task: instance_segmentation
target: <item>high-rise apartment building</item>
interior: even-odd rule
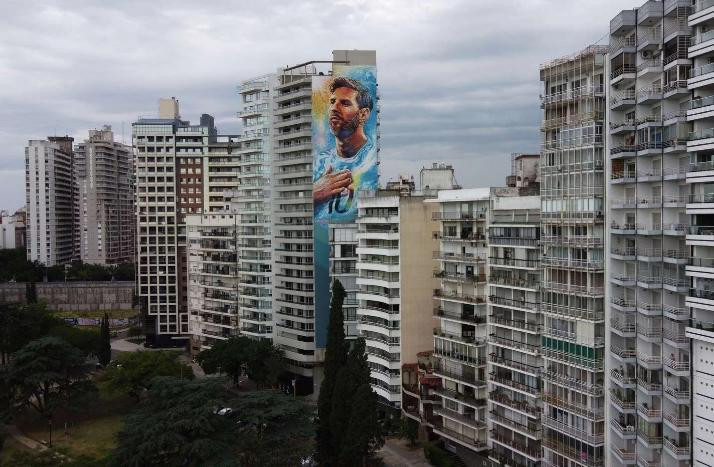
[[[433,424],[433,432],[452,444],[471,451],[480,452],[488,449],[488,417],[487,346],[488,328],[486,323],[487,309],[487,267],[489,251],[487,246],[488,218],[490,203],[490,188],[439,191],[437,199],[438,209],[432,217],[440,222],[434,236],[440,239],[439,249],[435,254],[439,267],[437,274],[441,282],[439,287],[434,290],[434,298],[438,304],[435,310],[439,323],[433,337],[434,375],[441,378],[441,388],[436,391],[441,397],[442,405],[432,410],[437,417]],[[510,381],[497,372],[489,378],[491,382],[509,385]]]
[[[26,230],[27,240],[27,260],[37,261],[47,266],[67,264],[77,258],[78,206],[78,198],[73,151],[72,147],[73,137],[48,137],[47,140],[30,140],[25,150],[25,164],[27,224]]]
[[[541,309],[543,320],[541,352],[544,366],[542,377],[544,463],[548,465],[599,466],[605,462],[605,402],[603,393],[605,362],[604,265],[604,148],[603,127],[605,116],[605,46],[592,46],[572,56],[556,59],[542,65],[539,73],[543,86],[541,105],[543,111],[540,171],[542,268]]]
[[[230,193],[231,210],[235,213],[238,227],[239,249],[239,303],[242,335],[271,339],[274,331],[272,297],[272,275],[271,192],[272,176],[271,161],[273,156],[271,135],[276,79],[275,75],[266,75],[243,82],[238,90],[241,107],[238,115],[241,120],[243,131],[240,138],[241,143],[238,152],[238,181],[234,191]]]
[[[114,264],[122,262],[133,262],[135,258],[135,233],[133,179],[133,164],[131,147],[114,141],[114,134],[108,125],[101,130],[90,130],[88,139],[75,146],[75,162],[77,179],[79,190],[79,228],[80,258],[84,263],[99,264]]]
[[[488,230],[488,311],[487,322],[489,326],[489,430],[490,458],[502,465],[526,466],[530,467],[539,466],[542,459],[541,440],[542,436],[541,415],[546,426],[562,427],[562,421],[542,413],[541,394],[541,377],[542,371],[541,342],[543,326],[539,305],[540,269],[540,199],[539,195],[519,196],[519,188],[491,188]]]
[[[698,214],[695,182],[688,177],[688,156],[694,164],[706,145],[696,133],[691,134],[691,121],[703,117],[700,106],[690,104],[691,82],[698,81],[691,63],[700,37],[693,37],[690,18],[692,1],[650,1],[635,9],[623,11],[610,21],[608,66],[609,158],[608,213],[610,226],[608,260],[609,332],[609,461],[611,465],[689,465],[690,428],[690,349],[684,331],[689,315],[687,294],[690,281],[686,275],[699,275],[686,266],[690,256],[705,257],[705,251],[695,246],[696,228],[688,235],[690,214],[695,223],[706,220]],[[701,87],[694,93],[707,95]]]
[[[186,218],[186,223],[188,250],[188,292],[189,330],[192,340],[192,348],[194,352],[210,348],[216,341],[228,339],[239,334],[240,317],[238,307],[239,282],[238,261],[238,231],[236,215],[228,213],[189,214]]]
[[[691,122],[693,131],[687,143],[690,163],[686,177],[691,193],[686,209],[691,227],[686,237],[686,245],[691,259],[686,268],[690,289],[685,299],[686,311],[676,316],[676,326],[671,327],[670,342],[679,343],[681,324],[686,323],[687,311],[691,312],[691,327],[687,329],[686,336],[691,339],[689,360],[680,346],[675,353],[674,365],[665,364],[664,370],[672,376],[672,370],[684,370],[691,365],[690,387],[686,386],[686,379],[681,377],[672,378],[665,390],[669,400],[666,404],[667,412],[663,413],[664,433],[663,447],[669,458],[681,459],[684,455],[694,465],[714,465],[714,431],[712,393],[714,386],[712,367],[714,348],[714,293],[712,289],[714,273],[714,188],[714,113],[714,33],[714,1],[697,0],[689,11],[688,24],[691,28],[691,37],[687,54],[692,67],[686,84],[692,93],[687,112],[687,121]]]
[[[132,124],[135,161],[137,227],[137,288],[149,340],[162,345],[175,342],[177,338],[186,339],[189,332],[187,242],[185,217],[189,215],[220,210],[226,208],[222,193],[237,184],[236,163],[233,152],[238,146],[235,137],[218,137],[211,115],[203,114],[198,125],[180,119],[177,99],[160,99],[160,118],[142,118]]]
[[[402,365],[416,363],[417,353],[432,348],[433,317],[432,293],[439,283],[432,270],[432,251],[436,249],[437,241],[433,234],[438,224],[433,218],[438,206],[434,203],[424,203],[425,197],[407,190],[377,190],[372,197],[363,197],[360,203],[357,224],[357,302],[357,329],[360,337],[365,338],[368,363],[371,370],[371,385],[385,409],[389,408],[399,410],[402,406]]]

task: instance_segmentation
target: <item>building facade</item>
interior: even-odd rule
[[[78,193],[76,181],[74,154],[72,147],[73,137],[48,137],[47,140],[30,140],[25,150],[25,164],[27,224],[26,228],[27,242],[27,260],[39,262],[47,266],[53,266],[67,264],[78,257]]]
[[[215,342],[239,335],[240,320],[238,301],[239,290],[238,233],[237,216],[229,213],[211,213],[200,215],[187,215],[186,220],[188,251],[188,295],[189,327],[192,349],[196,352],[210,348]]]
[[[433,409],[435,417],[433,431],[456,449],[484,452],[488,449],[488,381],[507,385],[511,382],[498,371],[489,377],[487,373],[488,336],[487,315],[487,268],[489,252],[487,242],[490,189],[441,190],[437,196],[438,209],[433,216],[439,223],[435,235],[439,240],[439,249],[434,253],[440,268],[436,271],[441,283],[434,291],[435,309],[439,326],[434,330],[433,345],[434,366],[433,374],[441,379],[441,387],[435,391],[441,396],[441,406]]]
[[[560,421],[542,413],[541,392],[542,359],[540,350],[543,326],[540,304],[540,196],[519,196],[519,188],[491,188],[488,230],[488,309],[487,322],[489,330],[489,430],[490,458],[502,465],[535,467],[541,465],[542,455],[541,441],[542,437],[541,416],[545,425],[560,427]]]
[[[402,406],[402,365],[416,364],[417,353],[431,349],[433,324],[431,296],[438,283],[432,271],[432,252],[437,245],[433,233],[438,225],[432,217],[438,205],[424,202],[425,198],[419,194],[400,190],[379,190],[371,197],[363,197],[360,203],[357,224],[357,302],[357,329],[359,336],[365,339],[368,364],[371,370],[372,387],[383,407],[399,410]]]
[[[80,258],[83,262],[93,264],[112,264],[134,261],[136,244],[134,234],[136,226],[134,219],[133,162],[131,147],[114,141],[114,134],[108,125],[101,130],[90,130],[88,139],[75,146],[75,160],[77,179],[79,190],[79,226]]]
[[[690,242],[688,237],[690,203],[700,201],[689,195],[694,185],[688,178],[688,147],[697,144],[688,112],[699,113],[698,107],[688,111],[691,91],[688,80],[693,73],[690,53],[696,41],[688,21],[693,3],[684,1],[650,1],[635,9],[623,11],[611,20],[608,61],[609,162],[608,213],[610,221],[608,263],[608,292],[610,304],[609,330],[610,448],[609,458],[612,465],[689,465],[690,443],[690,350],[684,330],[690,315],[687,306]]]
[[[26,229],[25,225],[26,217],[24,208],[20,208],[12,215],[6,211],[0,211],[0,249],[4,249],[25,248],[26,244]]]
[[[543,439],[544,462],[548,465],[579,466],[597,466],[605,463],[605,403],[603,390],[605,365],[604,247],[604,147],[603,128],[605,116],[605,46],[591,46],[572,56],[556,59],[541,65],[540,76],[543,87],[540,106],[543,110],[541,158],[540,165],[542,282],[540,308],[543,315],[542,346],[543,368]]]

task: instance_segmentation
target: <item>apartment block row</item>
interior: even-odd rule
[[[25,219],[25,242],[28,260],[51,266],[63,265],[75,260],[93,264],[112,264],[135,261],[135,229],[134,212],[133,161],[131,147],[115,141],[111,127],[106,126],[100,130],[90,130],[86,140],[74,146],[72,137],[49,137],[45,140],[30,140],[25,150],[25,190],[26,196]]]

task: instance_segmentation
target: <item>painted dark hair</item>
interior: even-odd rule
[[[356,80],[344,77],[337,77],[332,82],[330,86],[330,92],[333,93],[337,89],[343,87],[350,88],[357,92],[357,102],[360,109],[367,108],[371,111],[373,107],[373,103],[372,98],[367,88]]]

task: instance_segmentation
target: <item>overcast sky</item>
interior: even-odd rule
[[[436,160],[454,164],[459,182],[466,187],[502,184],[509,168],[510,152],[538,152],[540,110],[538,64],[576,51],[600,39],[608,32],[609,20],[622,9],[640,5],[612,0],[490,0],[373,0],[297,0],[184,2],[179,0],[57,1],[2,0],[3,13],[0,17],[0,208],[14,209],[24,204],[24,147],[29,139],[41,139],[53,134],[85,138],[89,129],[111,124],[120,140],[130,141],[131,122],[139,116],[155,116],[159,97],[177,96],[184,119],[197,120],[201,113],[214,114],[220,133],[238,132],[236,85],[243,79],[274,71],[276,67],[329,58],[333,49],[376,49],[381,100],[382,169],[383,181],[399,173],[418,175],[418,169]]]

